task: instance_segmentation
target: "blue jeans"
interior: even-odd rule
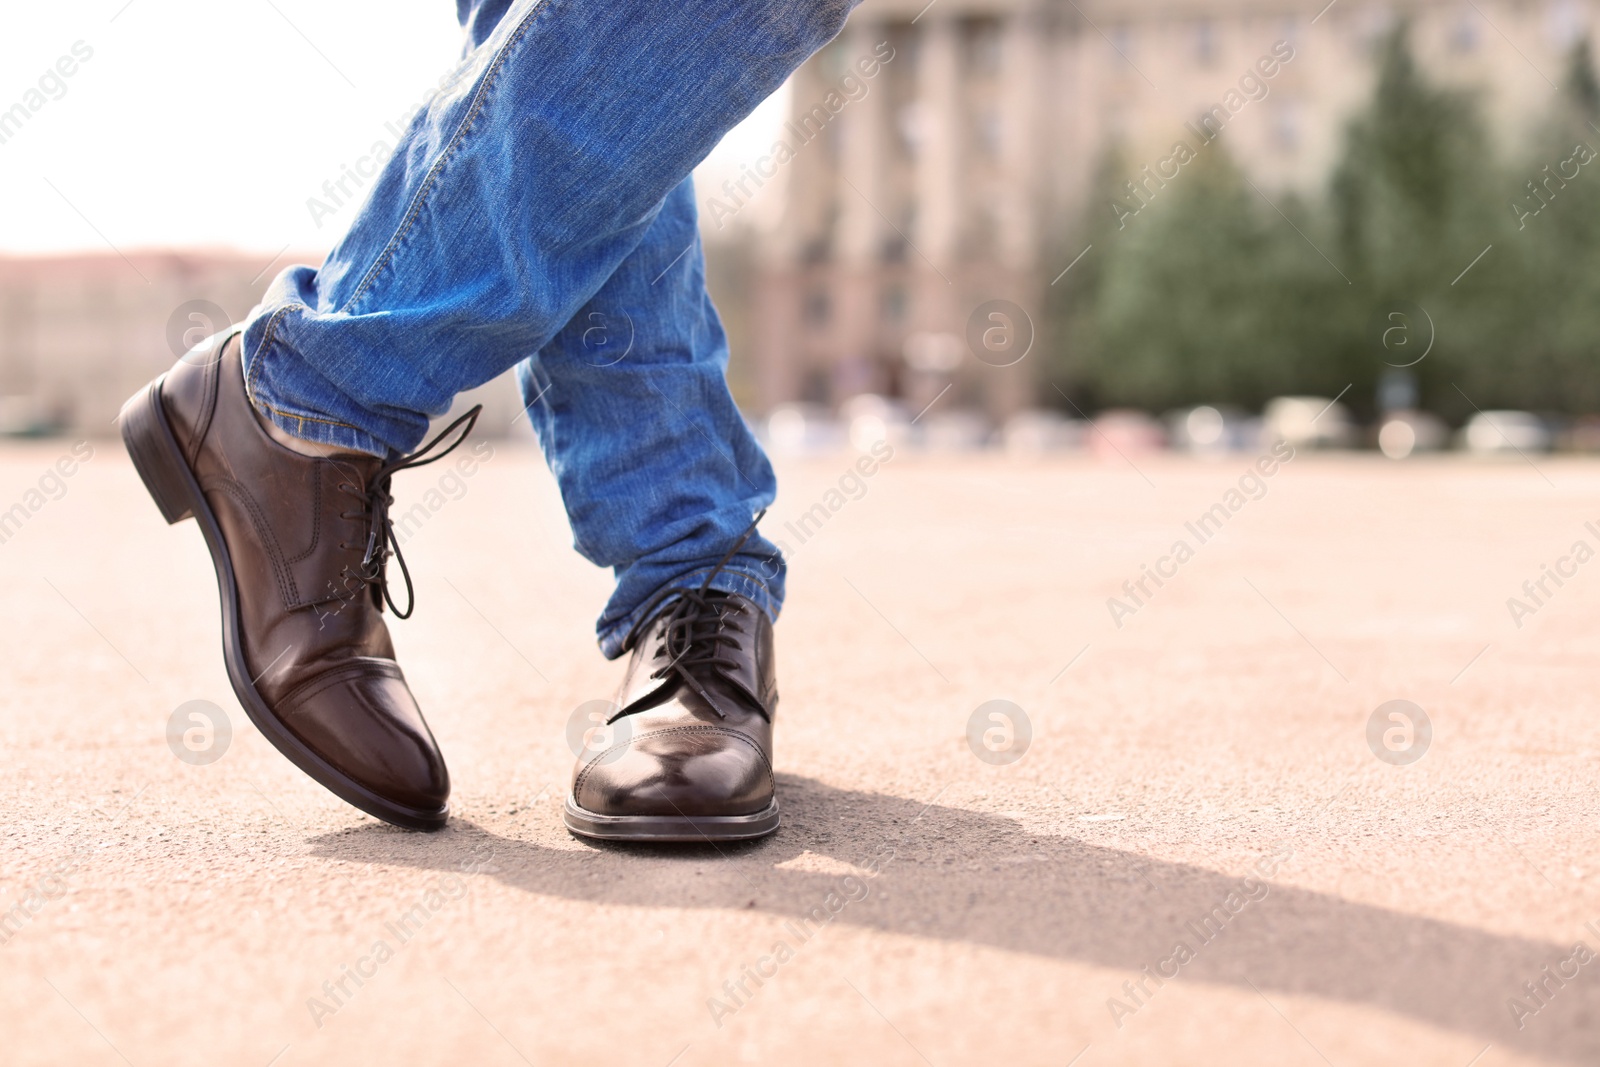
[[[603,653],[618,657],[647,604],[661,589],[699,583],[775,495],[774,472],[726,389],[726,336],[707,294],[690,173],[725,133],[841,29],[853,0],[456,0],[468,44],[459,68],[411,123],[348,232],[320,268],[292,267],[276,278],[243,333],[246,385],[254,405],[281,428],[301,438],[381,455],[411,451],[455,397],[514,366],[541,446],[560,487],[578,551],[597,565],[613,567],[618,585],[596,625]],[[756,535],[711,585],[749,596],[775,619],[782,604],[785,568],[777,546]]]

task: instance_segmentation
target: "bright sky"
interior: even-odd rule
[[[70,76],[47,85],[46,102],[0,151],[0,254],[201,246],[274,253],[286,245],[311,251],[331,245],[349,209],[316,225],[306,203],[419,102],[455,60],[461,41],[450,0],[74,0],[62,4],[9,3],[0,44],[0,115],[29,96],[63,57],[93,52]],[[782,100],[774,98],[724,141],[702,172],[717,179],[763,151],[781,118]]]

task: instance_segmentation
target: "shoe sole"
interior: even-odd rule
[[[202,530],[215,567],[221,603],[224,660],[231,685],[247,716],[267,740],[305,774],[346,802],[379,819],[407,829],[436,830],[447,824],[449,804],[433,811],[411,808],[382,798],[314,752],[277,719],[255,687],[246,666],[242,647],[236,582],[230,556],[217,521],[173,433],[159,394],[164,375],[126,401],[119,416],[122,438],[135,468],[168,525],[193,517]]]
[[[672,843],[738,841],[769,836],[780,827],[779,807],[776,797],[765,811],[747,815],[711,816],[602,815],[580,808],[569,795],[564,808],[564,823],[572,833],[596,840]]]

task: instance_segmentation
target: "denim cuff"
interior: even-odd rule
[[[252,405],[260,414],[286,433],[299,439],[388,459],[390,451],[370,435],[354,427],[304,414],[298,414],[263,396],[255,395],[250,397]]]
[[[388,445],[367,431],[318,411],[308,410],[305,405],[285,396],[277,383],[283,375],[271,373],[282,364],[289,370],[290,379],[306,377],[304,369],[290,367],[295,357],[275,331],[278,322],[287,312],[306,309],[295,304],[276,309],[269,316],[259,307],[241,332],[246,396],[255,410],[279,428],[293,437],[346,450],[387,458],[393,453]]]
[[[745,596],[758,606],[775,624],[782,609],[782,596],[775,596],[764,581],[756,575],[737,569],[736,564],[730,563],[711,580],[709,589]],[[654,614],[663,609],[671,598],[655,603],[655,594],[622,618],[599,627],[598,642],[603,655],[611,661],[624,655],[626,641],[636,626],[645,621],[644,613],[654,605]],[[698,589],[704,581],[704,575],[712,569],[708,566],[681,574],[663,585],[661,589]]]

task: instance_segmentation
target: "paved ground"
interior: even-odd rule
[[[550,480],[525,446],[504,444],[453,500],[429,471],[407,475],[401,497],[443,502],[406,546],[420,596],[417,618],[394,627],[408,674],[452,763],[456,817],[445,833],[405,834],[353,812],[302,778],[255,734],[232,699],[221,665],[213,578],[195,527],[163,527],[117,447],[105,442],[52,499],[27,493],[67,446],[48,442],[0,452],[0,507],[40,505],[0,549],[0,803],[7,814],[0,874],[0,1060],[13,1065],[626,1064],[820,1063],[955,1064],[1594,1064],[1600,1048],[1600,853],[1595,827],[1600,564],[1559,563],[1578,539],[1600,548],[1600,464],[1555,457],[1503,464],[1302,456],[1275,472],[1260,500],[1226,496],[1250,461],[1134,457],[1137,464],[897,456],[794,551],[790,607],[781,625],[783,830],[767,843],[716,850],[599,848],[567,836],[558,811],[571,761],[563,726],[576,705],[608,695],[616,675],[588,636],[608,580],[572,553]],[[169,716],[191,699],[227,708],[235,732],[224,756],[205,766],[179,761],[165,739]],[[1409,766],[1379,761],[1366,737],[1373,710],[1397,698],[1426,709],[1432,744]],[[1013,702],[1012,754],[1026,718],[1032,742],[1014,763],[979,760],[966,736],[974,709],[996,698]],[[796,521],[847,469],[845,456],[785,463],[777,519]],[[1549,564],[1576,574],[1546,589],[1518,629],[1505,603]],[[1419,751],[1425,732],[1383,717],[1376,748],[1395,759]],[[1118,615],[1106,603],[1147,564],[1173,575]],[[1216,503],[1239,505],[1206,544],[1184,526]],[[1003,750],[1006,719],[979,728]],[[1161,561],[1183,537],[1193,558]]]

